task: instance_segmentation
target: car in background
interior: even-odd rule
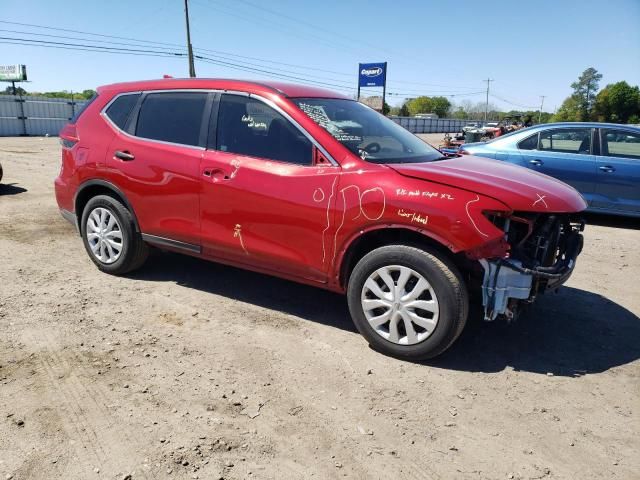
[[[432,357],[444,352],[462,332],[468,314],[470,294],[482,295],[486,319],[513,318],[519,306],[530,303],[542,292],[560,287],[571,275],[582,247],[582,223],[578,215],[587,205],[575,189],[554,180],[507,164],[471,157],[448,158],[397,124],[361,103],[333,92],[300,85],[208,79],[169,79],[102,86],[83,112],[60,132],[62,167],[54,185],[61,214],[77,227],[89,257],[102,272],[119,275],[135,270],[145,262],[150,245],[346,293],[351,315],[359,331],[378,350],[396,356],[413,359]]]
[[[462,128],[463,132],[465,132],[482,128],[482,123],[480,122],[467,122],[467,124]]]
[[[505,161],[554,177],[576,188],[588,202],[588,211],[610,214],[640,217],[640,128],[629,125],[599,123],[574,122],[536,125],[489,141],[462,145],[459,153]]]

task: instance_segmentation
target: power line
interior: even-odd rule
[[[116,36],[112,35],[100,34],[77,30],[54,27],[25,23],[0,20],[0,23],[24,26],[35,28],[47,29],[48,30],[61,31],[79,34],[108,38],[112,38],[132,41],[140,43],[145,43],[177,47],[183,47],[183,45],[179,44],[136,39],[131,37]]]
[[[129,42],[122,42],[111,40],[100,40],[100,42],[106,44],[132,46],[130,42],[145,44],[156,50],[167,50],[171,47],[186,52],[184,45],[175,43],[161,42],[124,36],[108,35],[72,29],[53,27],[28,23],[5,21],[0,21],[0,24],[17,25],[26,27],[98,37],[104,39],[126,40]],[[295,69],[308,71],[311,67],[304,65],[283,62],[250,56],[237,54],[214,49],[202,48],[194,46],[194,51],[208,53],[212,56],[232,61],[241,62],[237,59],[245,59],[264,64],[281,65]],[[409,89],[402,89],[407,91],[407,96],[412,96],[418,94],[440,94],[447,97],[444,93],[459,96],[465,92],[455,92],[456,89],[470,89],[474,87],[467,87],[395,80],[390,85],[400,84],[432,86],[448,88],[446,91]],[[21,31],[17,30],[0,29],[5,32],[44,37],[94,42],[98,40],[88,38]],[[320,69],[322,73],[337,75],[352,78],[353,74],[332,70]],[[281,72],[299,75],[299,73],[280,69]],[[332,81],[336,79],[326,77],[315,77]],[[267,67],[273,69],[275,67]]]
[[[105,53],[163,57],[183,57],[187,56],[182,45],[179,49],[171,50],[166,46],[153,46],[145,48],[127,48],[113,45],[124,45],[128,47],[142,47],[142,46],[110,40],[97,40],[59,35],[45,34],[34,32],[22,32],[14,30],[0,30],[17,33],[62,39],[78,40],[93,43],[82,43],[64,42],[18,37],[0,37],[1,43],[31,46],[38,46],[68,50],[87,51]],[[270,77],[295,81],[306,84],[331,88],[352,93],[356,87],[332,78],[314,76],[328,81],[311,80],[301,77],[299,73],[283,69],[279,69],[233,59],[233,54],[223,53],[222,54],[194,55],[198,60],[218,66],[252,73],[256,73]],[[414,97],[420,95],[432,96],[459,97],[476,95],[483,92],[453,92],[410,90],[405,92],[389,91],[390,95],[395,96]],[[92,35],[100,37],[125,39],[141,43],[147,41],[133,38],[98,34],[68,29],[62,29],[30,24],[23,25],[54,30],[67,31],[84,35]],[[149,42],[153,44],[174,45],[164,42]],[[0,21],[0,23],[18,24],[13,22]],[[290,64],[285,64],[301,68],[309,68]],[[254,58],[256,57],[237,56],[241,58]],[[197,51],[208,51],[208,49],[197,49]],[[220,52],[215,50],[211,52]]]
[[[78,44],[63,42],[29,39],[24,38],[6,37],[0,36],[0,40],[9,40],[27,42],[38,44],[47,44],[65,46],[73,46],[90,48],[101,49],[107,49],[124,51],[131,52],[156,53],[170,55],[184,55],[183,53],[171,52],[154,50],[134,49],[119,47],[109,47],[84,44]]]
[[[492,93],[491,96],[499,100],[511,105],[517,106],[523,108],[537,108],[537,106],[526,105],[524,104],[512,101],[497,95],[494,93]]]
[[[16,41],[10,41],[0,40],[0,43],[4,44],[8,44],[28,46],[59,49],[67,50],[84,51],[100,53],[108,53],[124,55],[145,56],[150,56],[166,58],[177,58],[182,56],[186,56],[186,54],[171,54],[167,53],[163,54],[159,53],[136,53],[113,50],[98,49],[67,46],[47,45],[46,44],[38,45],[31,43]]]

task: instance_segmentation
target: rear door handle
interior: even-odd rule
[[[534,166],[539,166],[543,165],[543,162],[541,160],[535,159],[531,159],[533,160],[529,160],[529,164],[533,165]]]
[[[615,168],[613,166],[607,165],[605,166],[600,166],[599,169],[600,170],[604,172],[609,173],[615,172]]]
[[[114,153],[114,157],[124,161],[131,161],[135,159],[134,155],[127,151],[115,151]]]

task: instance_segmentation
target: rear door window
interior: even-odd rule
[[[201,129],[208,96],[207,92],[167,92],[165,93],[151,93],[145,97],[141,106],[136,125],[136,136],[144,138],[180,144],[196,146],[200,145]]]
[[[221,151],[309,166],[312,162],[312,145],[308,138],[286,118],[274,109],[257,99],[238,95],[222,94],[220,102],[217,125],[217,136],[216,149]]]
[[[621,130],[612,130],[608,129],[603,131],[603,141],[602,143],[604,148],[603,155],[612,157],[631,158],[640,160],[640,134],[630,132]]]
[[[107,109],[106,112],[107,117],[120,129],[124,130],[130,114],[141,94],[137,93],[138,94],[127,94],[121,95],[115,99]]]
[[[568,128],[566,129],[552,129],[541,132],[539,136],[538,150],[545,151],[549,151],[565,153],[584,154],[590,154],[591,150],[591,129],[587,128]]]

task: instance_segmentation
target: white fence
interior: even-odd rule
[[[0,95],[0,136],[41,136],[46,135],[57,136],[60,130],[87,101],[86,100],[74,101],[67,99],[27,96]]]

